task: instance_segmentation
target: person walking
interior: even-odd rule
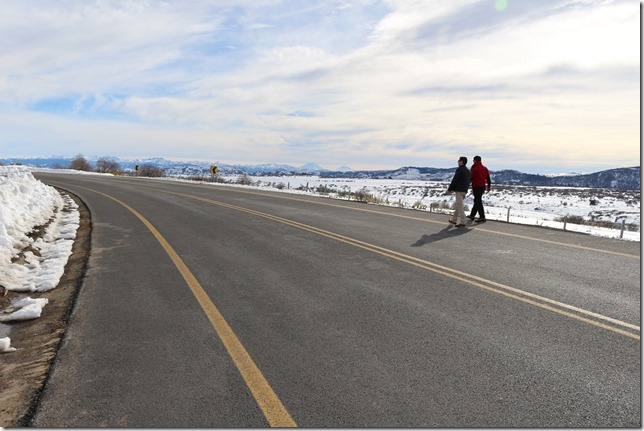
[[[471,175],[471,182],[474,199],[474,204],[468,218],[478,223],[485,222],[486,218],[482,198],[483,194],[490,191],[491,185],[489,170],[482,164],[480,156],[475,156],[473,160],[473,164],[470,171]],[[477,212],[479,217],[475,219]]]
[[[467,167],[467,157],[461,156],[458,161],[458,165],[453,178],[448,188],[448,192],[455,192],[455,207],[453,217],[448,221],[451,223],[456,225],[456,227],[465,227],[464,199],[468,190],[471,181],[470,172]]]

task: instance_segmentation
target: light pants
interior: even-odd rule
[[[456,224],[465,224],[466,220],[464,210],[464,200],[467,192],[463,192],[455,191],[455,198],[454,212],[452,220],[456,221]]]

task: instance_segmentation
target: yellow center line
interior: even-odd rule
[[[602,249],[567,243],[517,234],[492,230],[477,226],[476,231],[505,236],[522,239],[571,248],[631,258],[640,259],[640,256],[631,254]],[[413,220],[444,225],[444,222],[441,222],[424,218],[417,217],[399,214],[389,213],[371,209],[351,207],[344,205],[309,200],[295,197],[283,196],[279,193],[275,193],[275,197],[280,199],[293,200],[301,202],[303,201],[314,204],[341,208],[355,211],[359,211]],[[266,195],[258,192],[237,189],[233,190],[227,190],[224,186],[217,189],[226,191],[264,196]]]
[[[171,259],[192,291],[225,347],[271,427],[297,427],[297,425],[247,351],[212,301],[180,257],[165,239],[150,222],[134,209],[123,202],[107,194],[91,189],[87,189],[115,201],[130,211],[146,226],[159,242]]]
[[[434,272],[495,293],[562,315],[629,337],[639,340],[641,336],[618,327],[626,328],[640,332],[640,326],[625,322],[564,303],[483,278],[398,252],[298,222],[258,211],[196,196],[173,192],[156,190],[163,193],[185,197],[258,216],[301,229],[375,253],[404,262],[423,269]]]

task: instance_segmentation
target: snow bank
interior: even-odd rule
[[[19,292],[43,292],[51,290],[57,286],[64,272],[64,268],[72,251],[72,247],[80,221],[80,215],[77,204],[68,196],[63,196],[55,189],[35,179],[27,168],[11,166],[7,167],[0,166],[0,286],[7,290]],[[5,310],[0,310],[0,321],[4,322],[39,318],[44,306],[48,303],[48,299],[26,297],[14,302]],[[0,352],[8,352],[15,351],[9,337],[0,337]]]
[[[4,316],[0,316],[0,321],[4,322],[22,320],[30,320],[35,319],[41,316],[42,310],[49,301],[47,298],[39,298],[33,299],[29,297],[18,300],[10,306],[15,310],[9,314]]]
[[[64,267],[69,257],[79,223],[79,214],[76,203],[68,196],[62,196],[55,189],[40,182],[26,168],[12,167],[0,167],[0,285],[8,290],[19,291],[45,291],[53,289],[58,283],[64,271]],[[45,226],[43,234],[35,239],[29,236],[38,228]]]
[[[17,350],[16,348],[12,347],[11,346],[11,341],[9,337],[2,337],[4,338],[0,338],[0,352],[9,352]]]

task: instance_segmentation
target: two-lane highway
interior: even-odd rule
[[[47,427],[287,427],[640,427],[640,244],[545,229],[491,222],[462,230],[449,226],[447,216],[312,197],[229,187],[143,179],[56,174],[34,174],[44,182],[71,191],[86,203],[92,215],[92,246],[88,269],[68,330],[31,425]]]

